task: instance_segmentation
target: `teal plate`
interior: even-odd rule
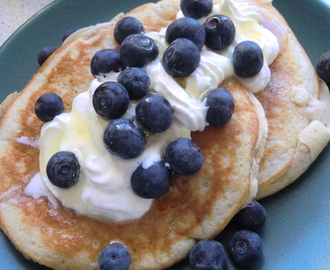
[[[261,201],[268,212],[268,218],[265,226],[259,232],[264,242],[264,256],[252,269],[277,270],[281,269],[290,270],[330,269],[330,152],[330,146],[327,146],[310,168],[298,180],[282,191]],[[0,102],[10,93],[21,90],[28,82],[34,73],[38,70],[37,53],[41,47],[50,45],[60,46],[63,33],[69,28],[87,26],[100,22],[107,21],[120,12],[127,12],[138,5],[148,2],[143,0],[92,0],[56,0],[33,17],[12,35],[3,45],[0,49]],[[317,0],[296,1],[292,0],[274,0],[273,3],[286,19],[314,64],[322,53],[330,50],[330,8],[324,2]],[[7,237],[1,231],[0,236],[0,270],[43,270],[50,269],[27,260],[15,248]],[[235,230],[234,224],[231,224],[217,237],[226,247],[230,236]],[[168,269],[186,270],[190,269],[186,260]],[[234,266],[229,261],[229,269],[241,269]]]

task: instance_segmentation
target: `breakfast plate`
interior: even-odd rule
[[[269,270],[286,269],[328,269],[330,265],[330,192],[330,172],[328,164],[330,164],[330,146],[329,144],[307,171],[295,182],[285,189],[271,196],[260,201],[269,214],[265,226],[258,232],[263,240],[264,248],[264,257],[252,268]],[[56,0],[34,16],[11,36],[0,49],[0,102],[10,93],[21,90],[38,69],[37,52],[41,47],[51,45],[57,47],[61,45],[62,36],[67,29],[74,27],[83,27],[109,20],[119,12],[126,12],[148,1],[144,0],[129,0],[125,1],[113,0],[69,0]],[[329,33],[330,19],[330,8],[324,2],[317,0],[310,0],[300,1],[298,6],[293,1],[279,0],[274,0],[273,4],[286,19],[314,64],[322,53],[330,50],[330,37]],[[0,269],[15,270],[45,270],[49,268],[37,264],[25,259],[23,255],[15,248],[4,234],[0,231]],[[231,224],[217,237],[226,247],[230,236],[236,229],[234,224]],[[186,260],[168,269],[186,270],[190,269]],[[229,269],[240,269],[230,263]]]

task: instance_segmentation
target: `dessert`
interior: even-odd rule
[[[121,232],[121,238],[116,240],[122,242],[132,251],[132,268],[163,268],[183,258],[197,239],[213,237],[225,226],[236,211],[250,199],[249,194],[254,180],[258,162],[263,152],[262,150],[265,137],[266,126],[262,110],[257,102],[236,79],[230,78],[221,85],[233,94],[235,101],[235,112],[232,119],[225,128],[208,127],[202,132],[193,132],[192,137],[207,157],[206,165],[194,176],[187,181],[185,177],[176,177],[171,191],[153,202],[152,208],[140,219],[129,224],[111,224],[111,229],[116,233]],[[97,251],[108,242],[115,240],[109,231],[109,222],[78,215],[73,211],[60,207],[55,209],[50,195],[50,204],[45,197],[39,197],[33,192],[29,194],[36,198],[26,196],[28,192],[22,193],[22,189],[38,171],[36,155],[39,151],[33,147],[34,143],[33,139],[37,138],[42,122],[34,130],[30,128],[37,121],[32,112],[33,102],[43,93],[52,91],[54,84],[63,91],[61,94],[66,106],[66,112],[70,109],[72,99],[78,92],[85,91],[92,79],[90,73],[76,85],[80,75],[73,80],[67,76],[70,67],[61,63],[65,57],[82,57],[82,74],[87,74],[91,53],[88,58],[85,53],[80,55],[76,49],[71,49],[87,40],[95,43],[91,45],[94,50],[100,50],[95,41],[95,30],[98,30],[97,37],[106,40],[106,48],[117,48],[112,36],[105,32],[109,26],[105,24],[79,31],[71,37],[57,55],[54,55],[42,69],[39,74],[42,78],[46,73],[50,80],[46,82],[46,87],[33,93],[33,99],[29,99],[28,110],[31,120],[26,116],[23,128],[29,129],[30,134],[23,133],[9,134],[8,138],[16,138],[16,142],[5,140],[5,150],[18,151],[22,164],[26,166],[25,172],[21,170],[14,190],[12,179],[7,177],[8,167],[1,170],[7,185],[3,185],[1,193],[9,200],[4,200],[1,210],[1,223],[5,231],[13,241],[27,256],[49,266],[60,269],[66,267],[81,269],[95,267]],[[21,217],[19,225],[28,230],[32,224],[36,230],[30,238],[35,238],[34,247],[42,246],[45,241],[63,241],[54,252],[54,245],[47,249],[48,258],[33,256],[33,249],[27,250],[22,244],[18,226],[13,228],[9,226],[13,213]],[[178,9],[176,4],[163,1],[158,5],[165,5],[174,12],[168,20],[161,16],[152,21],[147,17],[156,14],[146,12],[146,6],[140,8],[143,15],[149,20],[141,18],[147,30],[158,30],[155,22],[162,22],[161,26],[166,26],[174,19],[173,15]],[[178,211],[170,215],[168,220],[172,223],[162,226],[165,218],[163,214],[170,208]],[[207,194],[216,200],[204,199],[210,197],[198,192],[196,199],[187,197],[186,192],[190,195],[205,189]],[[141,239],[148,234],[130,236],[128,231],[147,231],[149,235],[146,239]],[[9,119],[10,107],[2,122],[3,126],[8,127]],[[16,106],[24,97],[31,97],[29,91],[25,90],[21,98],[16,100]],[[173,239],[173,253],[168,246],[168,243],[163,239]],[[155,5],[149,5],[148,8],[158,10],[158,15],[165,13]],[[156,248],[148,243],[156,238],[160,240]],[[28,87],[35,89],[33,83],[38,83],[38,75]],[[214,137],[223,135],[224,140],[215,142]],[[139,241],[138,247],[128,244],[129,241]],[[75,254],[76,258],[68,262],[67,256],[72,257],[71,251]],[[214,171],[214,160],[222,161]],[[54,77],[56,81],[52,81],[52,68],[57,69]],[[9,158],[2,157],[3,164],[9,164]],[[232,177],[233,172],[239,173],[235,182]],[[222,208],[220,213],[218,208],[209,206],[221,204]],[[156,233],[150,235],[151,229],[151,221]],[[70,224],[70,233],[66,228],[65,223]],[[36,226],[40,221],[44,222],[42,227]],[[193,209],[186,209],[188,205],[194,205]],[[163,201],[171,203],[167,208]],[[193,227],[197,217],[198,226]],[[187,205],[178,205],[183,200]],[[220,149],[219,153],[214,153],[214,149]],[[96,248],[91,250],[90,242]],[[140,12],[136,9],[131,15]],[[91,260],[86,263],[85,256]],[[57,85],[64,83],[65,88]],[[110,23],[111,30],[115,25]],[[19,126],[24,121],[18,121]],[[168,235],[168,230],[174,231]],[[55,256],[49,258],[49,253]],[[77,92],[71,93],[72,88]],[[61,248],[61,255],[57,252]],[[142,250],[145,257],[141,256]],[[67,59],[68,63],[73,59]]]
[[[60,125],[69,121],[68,113],[72,113],[76,121],[68,125],[82,128],[83,134],[90,132],[84,129],[84,120],[80,120],[76,111],[84,111],[84,103],[78,103],[85,98],[89,99],[89,86],[93,78],[89,69],[92,56],[99,50],[107,48],[116,49],[119,45],[114,41],[113,30],[119,17],[113,21],[76,32],[77,37],[71,41],[67,40],[65,45],[51,56],[3,116],[1,120],[2,130],[8,130],[8,134],[2,132],[3,146],[6,156],[1,156],[1,193],[4,198],[1,208],[1,224],[4,231],[18,248],[28,257],[40,263],[56,269],[96,269],[98,253],[112,241],[118,241],[124,244],[130,252],[132,260],[131,269],[161,269],[169,266],[185,257],[197,239],[214,237],[223,229],[241,206],[251,200],[256,192],[256,183],[257,164],[261,157],[267,128],[262,108],[255,98],[234,78],[228,80],[221,85],[230,92],[235,102],[235,112],[226,127],[209,127],[202,132],[195,132],[192,136],[193,141],[197,143],[204,155],[204,165],[194,176],[185,177],[175,176],[170,191],[152,201],[141,198],[137,204],[134,200],[128,206],[123,196],[115,196],[110,203],[111,211],[101,203],[93,202],[91,208],[75,203],[76,193],[74,188],[79,189],[79,183],[66,190],[70,195],[60,202],[54,199],[57,189],[49,184],[50,189],[38,190],[39,170],[44,171],[46,166],[40,165],[56,152],[56,136],[67,137],[69,146],[80,141],[79,133],[72,133],[68,138],[66,131],[59,135],[56,130],[67,130]],[[159,30],[174,20],[179,7],[177,1],[164,1],[157,4],[150,4],[140,7],[128,14],[137,18],[142,22],[147,31]],[[53,91],[62,97],[65,112],[48,124],[44,125],[41,140],[39,136],[43,122],[38,119],[34,112],[35,104],[40,95]],[[170,83],[180,94],[180,89],[173,80],[163,81],[155,76],[150,77],[161,85],[150,88],[160,87]],[[186,120],[190,112],[178,98],[179,117]],[[9,161],[13,156],[21,162],[13,178],[9,172],[14,166]],[[189,118],[187,122],[193,130],[199,130],[200,122]],[[124,173],[131,161],[113,160],[124,167],[120,173]],[[24,113],[15,117],[10,111],[18,109],[18,105]],[[91,94],[100,83],[95,79],[91,86]],[[41,150],[41,156],[39,165],[39,150],[34,143],[36,139]],[[132,191],[123,188],[122,195],[129,193],[132,199]],[[76,69],[74,73],[70,72],[74,62]],[[141,205],[141,210],[131,207],[135,205]],[[214,141],[214,137],[221,137],[221,141]],[[71,111],[72,99],[77,96],[72,107]],[[123,205],[127,206],[125,212],[121,209]],[[217,86],[218,78],[212,83]],[[69,209],[70,199],[74,202]],[[97,159],[93,166],[100,164]],[[13,224],[12,218],[18,221]],[[49,190],[54,195],[48,195]],[[151,23],[150,16],[154,16]],[[144,206],[140,202],[147,202]]]

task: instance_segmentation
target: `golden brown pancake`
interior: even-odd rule
[[[277,35],[280,41],[281,49],[280,53],[270,67],[272,76],[267,88],[256,95],[264,108],[268,124],[268,136],[263,157],[260,163],[260,169],[258,177],[259,186],[257,198],[263,198],[280,190],[295,180],[306,170],[328,143],[330,136],[329,130],[330,124],[330,103],[329,92],[324,82],[319,79],[308,57],[284,19],[274,8],[268,8],[266,3],[258,5],[258,11],[264,18],[263,24]],[[246,1],[250,3],[255,3],[255,1]]]
[[[233,216],[253,195],[259,161],[262,155],[267,127],[262,108],[256,99],[234,79],[227,80],[222,86],[231,92],[235,101],[235,111],[230,122],[222,127],[208,127],[202,132],[194,132],[191,137],[200,147],[204,155],[204,164],[198,173],[189,177],[175,177],[169,192],[154,201],[150,210],[140,219],[122,223],[94,220],[61,206],[56,208],[44,197],[35,199],[24,194],[24,188],[39,170],[39,151],[37,145],[42,123],[34,113],[34,105],[39,96],[48,92],[53,92],[61,95],[65,103],[65,110],[70,111],[72,99],[79,93],[87,90],[92,79],[89,69],[90,59],[96,51],[105,48],[119,48],[111,36],[118,16],[114,21],[96,26],[80,32],[76,37],[57,50],[46,62],[26,87],[7,108],[0,121],[0,221],[1,227],[14,244],[26,257],[39,263],[55,269],[97,269],[97,258],[101,249],[114,241],[119,241],[127,247],[132,257],[131,269],[162,269],[171,265],[184,258],[197,240],[216,236],[228,223]],[[165,0],[155,4],[144,5],[127,14],[138,18],[144,25],[147,30],[158,30],[167,25],[174,19],[179,7],[177,0]]]

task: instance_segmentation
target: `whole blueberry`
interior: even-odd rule
[[[134,121],[127,119],[116,119],[109,124],[106,128],[104,132],[103,140],[106,147],[111,154],[118,156],[124,159],[131,159],[140,156],[143,152],[145,148],[146,144],[146,136],[144,132]]]
[[[143,198],[150,199],[159,197],[166,193],[169,189],[171,184],[172,175],[170,170],[166,166],[164,161],[161,160],[156,162],[149,166],[142,164],[136,169],[132,175],[131,180],[131,186],[134,192],[139,196]]]
[[[136,121],[145,129],[150,132],[155,133],[159,133],[164,131],[168,129],[172,122],[174,116],[174,112],[170,103],[166,98],[159,94],[149,93],[143,98],[139,101],[136,107]]]
[[[90,67],[91,72],[94,77],[98,77],[99,76],[105,77],[106,74],[111,72],[112,71],[119,71],[123,68],[123,64],[121,60],[119,51],[111,49],[104,49],[106,50],[101,50],[96,52],[93,56],[91,60]]]
[[[220,126],[224,125],[229,122],[233,114],[234,110],[234,100],[231,94],[226,90],[222,88],[217,88],[213,90],[207,95],[206,106],[208,107],[206,115],[206,121],[211,125],[216,126]]]
[[[248,230],[239,230],[230,238],[228,249],[229,249],[229,253],[232,258],[234,262],[242,266],[250,266],[256,263],[262,256],[263,252],[263,248],[262,241],[258,234],[252,231]]]
[[[187,138],[178,138],[170,143],[166,149],[164,158],[166,162],[170,165],[171,170],[175,173],[184,176],[189,176],[195,174],[199,170],[203,163],[203,155],[200,149],[197,144],[193,141]]]
[[[126,37],[132,34],[143,34],[145,31],[143,26],[141,22],[137,19],[133,17],[128,16],[123,18],[118,21],[115,27],[114,32],[114,37],[116,41],[120,44],[121,44]]]
[[[62,99],[58,94],[52,93],[46,93],[39,97],[35,104],[34,109],[36,114],[39,119],[45,122],[48,122],[53,120],[55,116],[61,114],[64,110],[64,105]]]
[[[166,30],[165,37],[166,41],[170,44],[173,41],[178,38],[186,38],[192,41],[200,51],[204,45],[205,41],[206,33],[204,27],[196,20],[192,18],[183,17],[174,21],[168,26]]]
[[[190,17],[195,19],[199,19],[206,16],[212,11],[213,5],[213,1],[211,0],[181,0],[180,2],[180,6],[183,13],[185,17]]]
[[[171,43],[167,48],[163,56],[162,60],[162,64],[166,72],[170,75],[174,77],[184,77],[188,76],[193,72],[194,72],[199,65],[200,61],[200,51],[193,42],[188,39],[184,38],[178,38]]]
[[[119,83],[112,81],[107,81],[98,86],[94,92],[92,102],[93,102],[93,106],[97,114],[107,119],[113,119],[118,118],[125,114],[127,110],[129,103],[129,96],[127,91],[124,86]]]
[[[114,243],[109,245],[102,249],[99,255],[98,260],[98,265],[100,269],[101,270],[125,270],[129,269],[131,262],[131,257],[129,252],[125,246],[121,244],[117,243]]]
[[[235,73],[239,76],[245,78],[249,78],[254,76],[258,74],[262,68],[263,64],[263,53],[259,45],[252,41],[243,41],[236,46],[233,53],[233,64]]]
[[[120,56],[125,66],[130,67],[142,67],[156,59],[158,55],[158,49],[153,39],[145,35],[139,34],[130,35],[122,42],[120,50]]]
[[[252,202],[242,209],[235,215],[235,219],[239,226],[245,229],[253,230],[254,231],[262,227],[265,223],[267,215],[267,213],[264,207],[257,202],[257,201],[253,200]]]
[[[128,67],[120,73],[117,79],[117,81],[125,87],[128,92],[130,99],[134,100],[135,99],[139,99],[143,97],[143,96],[147,94],[150,84],[151,83],[149,75],[142,69],[137,67],[128,68],[130,67]]]
[[[199,270],[206,269],[219,270],[223,270],[227,268],[227,256],[223,246],[220,242],[213,240],[201,240],[195,244],[189,253],[189,263],[193,270]]]
[[[316,70],[318,75],[328,86],[329,88],[330,84],[330,51],[321,55],[316,64]]]
[[[45,61],[49,58],[49,56],[55,52],[56,48],[52,46],[44,46],[46,47],[41,48],[38,53],[38,57],[37,55],[39,65],[42,66]]]
[[[69,29],[64,33],[64,34],[62,38],[62,42],[63,42],[71,35],[75,32],[81,29],[82,28],[77,27],[73,27]]]
[[[47,164],[46,169],[47,176],[51,183],[55,186],[62,188],[69,188],[73,186],[78,182],[80,174],[80,165],[74,153],[67,151],[61,151],[54,154],[50,159]]]
[[[233,41],[235,37],[236,30],[234,25],[231,19],[224,15],[216,14],[218,15],[213,15],[207,18],[203,25],[205,29],[206,35],[205,45],[209,48],[213,50],[221,50],[227,48]]]

